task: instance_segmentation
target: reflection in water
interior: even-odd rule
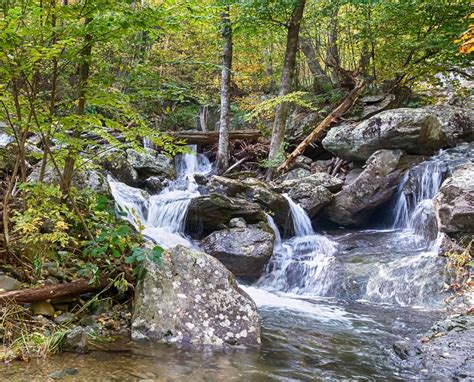
[[[431,321],[437,318],[435,314],[404,308],[373,306],[358,303],[344,304],[328,299],[313,301],[288,298],[272,300],[271,296],[263,295],[269,305],[260,307],[263,325],[262,345],[260,349],[229,349],[223,350],[199,349],[194,350],[167,345],[146,343],[131,343],[111,345],[110,351],[97,351],[84,355],[63,353],[48,360],[35,360],[29,363],[15,363],[4,366],[1,375],[5,380],[20,381],[46,380],[49,373],[67,368],[78,368],[78,375],[62,378],[63,381],[136,381],[150,380],[165,381],[222,381],[319,380],[325,378],[381,379],[402,380],[419,376],[419,371],[405,369],[392,359],[392,343],[400,339],[412,336],[421,329],[426,329]]]

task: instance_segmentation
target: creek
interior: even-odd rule
[[[79,374],[64,379],[90,381],[100,375],[102,380],[143,380],[156,378],[160,380],[282,380],[347,379],[364,380],[383,379],[398,380],[436,378],[428,370],[418,369],[405,363],[394,354],[393,343],[403,340],[409,341],[428,329],[443,314],[445,307],[443,300],[448,296],[444,289],[446,278],[445,262],[438,254],[439,236],[433,220],[432,200],[448,170],[473,153],[471,149],[443,152],[413,167],[402,180],[392,201],[381,210],[374,227],[356,230],[322,230],[314,226],[304,211],[287,196],[294,226],[294,237],[283,238],[269,215],[268,222],[275,232],[276,240],[274,253],[262,277],[254,284],[242,284],[242,288],[255,300],[262,319],[262,344],[260,350],[236,348],[220,350],[195,350],[180,346],[127,341],[86,355],[61,354],[45,361],[33,361],[21,370],[25,380],[69,367],[77,368]],[[202,155],[187,154],[177,159],[178,178],[159,194],[146,198],[141,191],[110,179],[111,190],[118,205],[129,212],[126,218],[133,224],[143,224],[145,236],[163,246],[196,245],[183,231],[187,208],[192,198],[200,194],[199,187],[194,180],[194,173],[209,174],[213,165]],[[14,364],[5,372],[18,375]]]

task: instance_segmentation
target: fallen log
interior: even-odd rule
[[[173,137],[181,139],[186,140],[189,144],[204,145],[212,144],[218,141],[219,137],[219,131],[185,131],[183,132],[178,132],[168,133]],[[241,130],[237,131],[229,131],[229,140],[236,140],[238,139],[248,141],[257,141],[261,136],[260,131],[256,130]]]
[[[290,165],[299,155],[303,154],[307,147],[317,138],[325,132],[330,126],[334,122],[351,108],[355,103],[367,85],[367,81],[363,81],[357,85],[344,99],[322,122],[315,127],[312,131],[297,147],[277,169],[278,172],[282,172],[287,171]]]
[[[89,284],[89,280],[81,279],[67,283],[41,286],[36,288],[29,288],[6,292],[0,293],[0,304],[12,302],[17,303],[30,303],[60,298],[71,297],[75,297],[83,294],[93,292],[104,288],[108,285],[108,281],[105,277],[97,284]]]

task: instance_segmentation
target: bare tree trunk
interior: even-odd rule
[[[222,21],[222,36],[224,41],[222,63],[221,88],[221,105],[219,131],[219,140],[217,156],[217,169],[220,174],[226,171],[229,166],[229,138],[230,116],[231,75],[232,61],[232,28],[230,20],[230,9],[228,5],[221,15]]]
[[[341,83],[340,72],[340,59],[339,52],[337,44],[338,34],[338,24],[337,20],[338,14],[338,7],[334,12],[331,19],[330,24],[330,28],[328,34],[328,41],[326,59],[326,63],[330,70],[330,74],[332,83],[337,87]]]
[[[317,57],[317,53],[315,48],[309,39],[305,38],[300,38],[300,45],[303,52],[307,59],[309,69],[314,78],[313,88],[316,93],[320,93],[327,87],[331,85],[331,82],[324,71]]]
[[[299,0],[295,4],[288,27],[285,55],[284,59],[279,92],[278,96],[284,96],[290,93],[292,86],[294,77],[296,61],[296,55],[298,47],[300,27],[305,5],[305,0]],[[278,158],[278,155],[283,149],[282,145],[284,140],[286,123],[288,112],[289,103],[280,103],[275,112],[275,117],[273,125],[272,135],[268,159],[272,161]],[[267,178],[271,178],[273,170],[270,166],[267,174]]]

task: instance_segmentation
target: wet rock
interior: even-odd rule
[[[425,155],[433,154],[437,150],[444,147],[451,146],[461,139],[472,139],[474,119],[473,113],[450,107],[433,107],[413,109],[405,108],[384,111],[354,126],[347,124],[337,126],[330,130],[322,142],[324,147],[339,157],[350,160],[363,161],[367,159],[376,151],[382,149],[400,149],[410,154]]]
[[[164,254],[161,264],[147,264],[147,274],[137,287],[132,324],[132,339],[149,339],[169,343],[186,343],[194,345],[206,345],[221,346],[225,344],[240,345],[256,345],[260,343],[260,324],[256,306],[250,297],[238,287],[232,274],[216,259],[204,253],[182,246],[177,246]]]
[[[101,163],[104,168],[112,174],[115,179],[128,185],[136,185],[138,181],[138,173],[129,162],[127,159],[127,156],[125,152],[118,150],[113,151],[108,151],[106,155],[101,158]]]
[[[410,357],[405,361],[418,366],[430,373],[430,375],[435,375],[441,380],[453,380],[457,381],[464,380],[469,381],[474,379],[474,354],[472,351],[472,345],[474,342],[474,316],[470,315],[463,315],[448,318],[435,324],[426,335],[422,337],[422,343],[415,345],[421,350],[415,355]]]
[[[474,163],[470,162],[459,167],[453,172],[452,176],[445,180],[433,201],[439,228],[442,232],[451,233],[474,233]]]
[[[214,176],[210,179],[208,187],[211,193],[216,193],[232,197],[236,197],[244,199],[252,203],[257,203],[265,211],[273,216],[276,223],[281,227],[285,227],[289,219],[289,206],[287,200],[280,194],[271,189],[266,183],[254,178],[248,178],[242,181],[219,176]]]
[[[269,188],[268,185],[263,182],[253,178],[248,178],[242,183],[246,186],[245,195],[246,199],[250,201],[258,204],[268,213],[272,215],[275,222],[281,227],[285,227],[290,219],[289,208],[288,201],[279,193]]]
[[[62,370],[55,371],[49,374],[48,377],[54,380],[58,380],[63,378],[67,376],[73,376],[78,374],[79,373],[78,369],[74,368],[66,368]]]
[[[263,230],[253,227],[246,228],[233,228],[214,232],[202,240],[201,244],[206,253],[215,257],[228,269],[236,276],[248,279],[256,279],[260,277],[266,264],[272,255],[273,251],[274,235]]]
[[[47,317],[53,317],[55,311],[53,306],[49,302],[43,301],[39,301],[41,302],[36,302],[31,305],[31,310],[33,315],[41,315]]]
[[[404,171],[415,159],[403,155],[402,151],[398,150],[380,150],[373,154],[367,162],[366,166],[362,172],[352,183],[345,186],[323,210],[324,215],[332,221],[343,226],[352,226],[361,225],[367,223],[371,214],[376,208],[389,200],[394,193]]]
[[[78,326],[66,335],[63,345],[65,350],[72,351],[79,353],[86,353],[89,349],[90,342],[91,340],[91,336],[95,333],[95,329],[91,327],[82,327]]]
[[[151,194],[157,194],[161,192],[164,189],[166,182],[159,177],[155,176],[154,176],[147,178],[144,182],[143,187]]]
[[[2,274],[0,274],[0,292],[6,292],[20,289],[21,287],[21,283],[17,280],[9,276]]]
[[[132,149],[128,149],[126,153],[128,162],[132,168],[136,170],[141,177],[146,176],[156,176],[164,178],[174,178],[176,174],[174,166],[170,159],[166,155],[157,153],[152,149],[144,149],[143,153]]]
[[[333,196],[331,192],[335,192],[341,189],[343,181],[326,173],[317,173],[298,180],[288,180],[283,182],[276,186],[275,190],[288,193],[291,199],[300,205],[308,214],[312,218],[326,205],[332,200]]]
[[[216,230],[222,225],[226,225],[232,218],[239,217],[243,218],[247,223],[256,223],[260,221],[265,221],[265,215],[259,204],[249,202],[245,199],[241,198],[233,198],[212,192],[211,194],[197,197],[192,200],[189,206],[186,221],[187,231],[193,233],[194,235],[207,234]]]
[[[402,359],[404,360],[419,354],[421,353],[421,349],[415,344],[411,343],[407,341],[399,341],[393,344],[393,349],[396,354]]]

